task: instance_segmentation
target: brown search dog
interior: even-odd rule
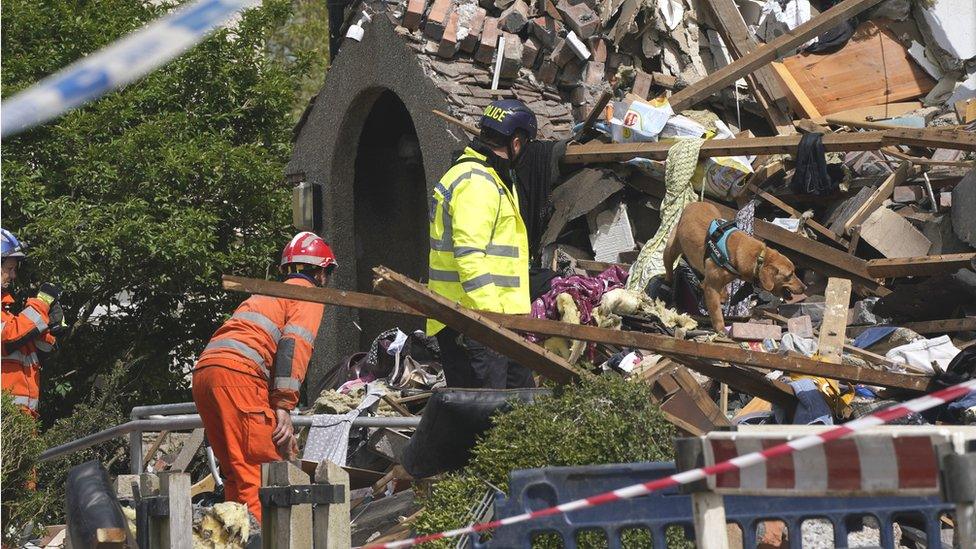
[[[723,334],[725,326],[721,303],[728,297],[725,287],[735,279],[740,278],[784,299],[790,299],[793,294],[800,294],[807,288],[796,275],[793,263],[784,255],[742,231],[735,231],[727,238],[727,246],[730,263],[740,275],[736,275],[722,267],[710,258],[706,258],[706,240],[710,222],[721,218],[719,210],[713,205],[703,202],[693,202],[686,206],[670,235],[664,253],[664,261],[666,269],[665,280],[671,282],[673,278],[673,265],[682,254],[693,269],[704,274],[702,286],[704,299],[714,330]]]

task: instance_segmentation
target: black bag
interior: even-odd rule
[[[92,547],[97,545],[98,530],[103,529],[116,529],[126,533],[128,538],[128,526],[107,473],[100,463],[93,460],[74,467],[68,473],[66,484],[66,496],[65,507],[68,536],[73,547]]]
[[[426,406],[418,428],[411,438],[402,456],[402,465],[414,478],[425,478],[439,473],[458,469],[467,464],[478,436],[492,426],[491,415],[511,409],[510,401],[515,400],[531,403],[539,396],[552,394],[549,389],[504,389],[443,388],[434,390]]]

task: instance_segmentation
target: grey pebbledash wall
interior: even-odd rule
[[[415,53],[398,34],[386,15],[378,15],[367,25],[362,43],[346,39],[327,75],[324,86],[299,125],[292,158],[286,168],[286,176],[324,185],[323,225],[318,231],[332,245],[339,263],[331,287],[371,292],[371,268],[382,263],[415,278],[426,279],[428,246],[426,201],[432,186],[449,166],[453,154],[468,141],[463,132],[432,115],[430,109],[449,110],[444,94],[425,74]],[[317,390],[322,375],[343,357],[365,347],[381,329],[398,325],[404,328],[423,327],[419,320],[327,306],[310,366],[307,386],[311,396]]]

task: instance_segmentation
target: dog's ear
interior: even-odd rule
[[[775,286],[775,282],[776,268],[767,261],[759,270],[758,283],[759,281],[761,287],[768,292],[772,292]]]

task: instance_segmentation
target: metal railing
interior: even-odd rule
[[[40,461],[55,459],[125,435],[129,435],[130,457],[130,470],[132,474],[142,474],[143,450],[142,436],[144,432],[157,432],[165,430],[190,430],[204,426],[193,402],[133,407],[129,422],[111,427],[92,434],[46,450],[40,456]],[[357,417],[352,420],[352,427],[397,428],[416,428],[420,421],[419,417]],[[293,425],[298,426],[311,426],[314,416],[293,414]]]

